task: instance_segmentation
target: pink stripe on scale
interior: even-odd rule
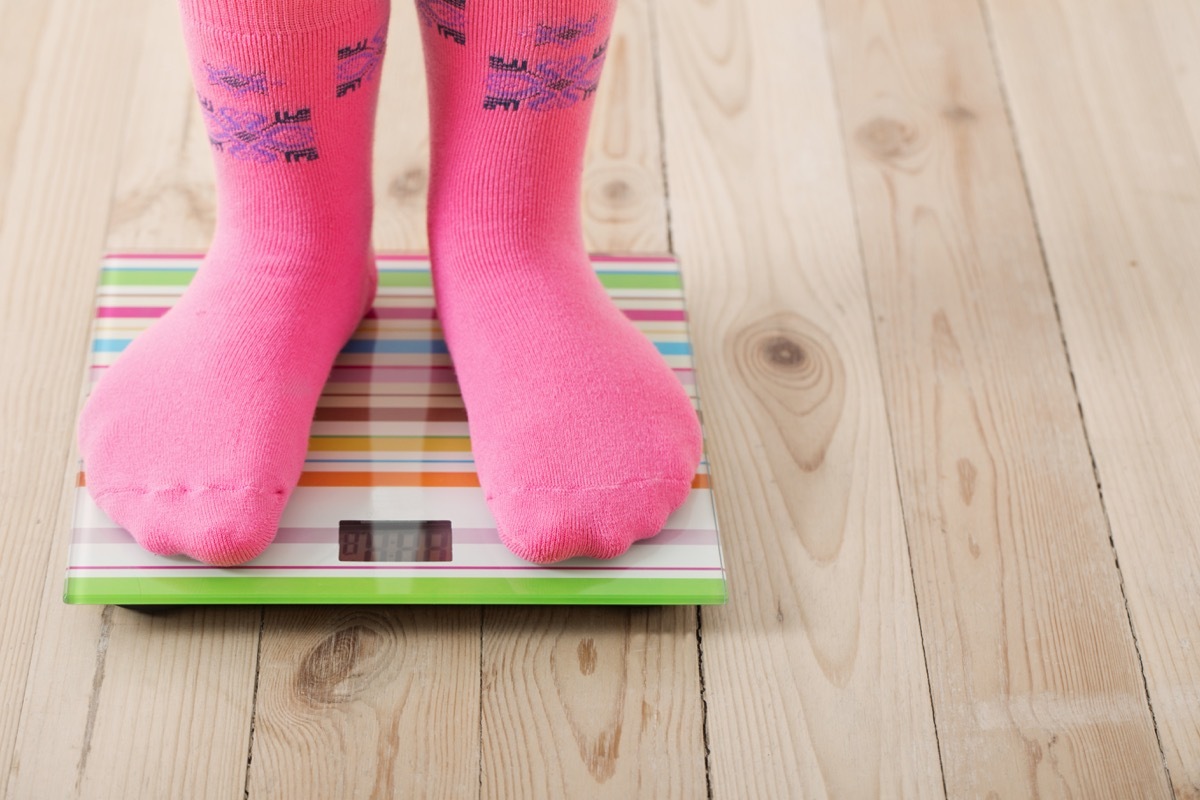
[[[324,396],[343,396],[329,387],[340,384],[359,385],[370,385],[398,383],[425,385],[440,384],[458,384],[451,366],[411,367],[372,365],[348,365],[335,368],[331,371]],[[456,392],[445,392],[393,393],[371,392],[369,396],[411,396],[454,397],[461,396]],[[695,383],[694,370],[689,367],[671,367],[682,384],[688,386]],[[91,365],[91,381],[98,381],[98,372],[107,369],[109,365]]]
[[[103,261],[118,260],[151,261],[162,260],[202,262],[205,253],[194,251],[182,251],[180,252],[144,252],[108,253],[103,256]],[[383,254],[376,254],[376,261],[419,261],[426,262],[430,259],[427,254],[413,253],[409,254],[401,253],[387,253]]]
[[[201,252],[189,251],[190,252],[150,253],[145,252],[129,253],[106,253],[103,260],[184,260],[201,261],[205,255]],[[677,259],[673,255],[663,254],[622,254],[590,253],[588,259],[595,261],[621,263],[675,263]],[[429,255],[420,253],[377,253],[376,261],[429,261]]]
[[[374,307],[365,315],[365,319],[436,319],[436,310],[431,306],[421,306],[419,307]],[[132,306],[99,306],[96,313],[96,318],[155,318],[160,317],[168,311],[170,307]]]
[[[436,310],[432,307],[374,307],[365,315],[365,319],[437,319]],[[96,318],[157,318],[165,314],[169,307],[131,306],[99,306],[96,312]],[[635,321],[682,321],[686,318],[683,310],[657,309],[623,309],[624,316]]]
[[[717,531],[710,529],[665,529],[653,538],[636,541],[635,546],[642,544],[667,545],[715,545],[717,541]],[[302,527],[282,527],[273,542],[277,544],[334,544],[337,540],[338,532],[336,528]],[[134,538],[123,529],[115,527],[76,527],[73,532],[72,544],[134,544]],[[455,543],[472,545],[491,544],[501,544],[498,534],[494,528],[454,528],[452,535]]]

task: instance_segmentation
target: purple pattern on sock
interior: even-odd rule
[[[315,135],[311,126],[307,123],[310,117],[307,108],[292,114],[277,111],[273,118],[263,113],[227,107],[215,108],[212,103],[201,98],[209,133],[210,142],[217,150],[237,159],[259,163],[272,163],[283,157],[285,161],[315,160],[317,156],[314,145]]]
[[[231,66],[220,67],[205,61],[203,65],[207,73],[209,84],[223,87],[240,96],[248,93],[259,94],[266,94],[268,90],[268,80],[265,72],[245,73]]]
[[[573,18],[559,25],[547,25],[541,22],[533,33],[535,46],[541,46],[551,44],[562,46],[570,46],[581,39],[595,34],[598,21],[598,17],[594,16],[586,21],[580,21]]]
[[[596,90],[604,59],[602,52],[597,56],[582,54],[559,60],[544,61],[531,68],[527,67],[518,71],[493,67],[487,78],[485,107],[490,109],[499,107],[516,111],[521,105],[537,112],[570,107],[590,96]]]
[[[465,44],[466,18],[465,8],[467,0],[417,0],[416,7],[422,23],[427,27],[435,27],[440,36],[450,39],[460,45]]]
[[[385,28],[380,28],[370,40],[364,39],[352,45],[340,48],[337,54],[336,80],[337,84],[336,96],[342,97],[349,92],[357,89],[364,80],[372,80],[383,58],[386,49]]]

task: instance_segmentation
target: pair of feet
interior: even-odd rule
[[[177,305],[131,343],[94,387],[78,424],[89,492],[104,511],[152,553],[183,554],[211,564],[230,565],[251,559],[268,546],[303,468],[315,406],[335,358],[373,301],[377,277],[369,249],[371,128],[374,117],[374,81],[386,31],[386,6],[359,0],[360,17],[288,35],[252,36],[233,28],[246,14],[205,18],[212,5],[184,0],[184,26],[198,91],[215,151],[219,211],[216,235],[204,264]],[[540,108],[489,105],[494,52],[535,45],[522,32],[552,30],[550,23],[514,19],[505,38],[471,47],[430,24],[425,31],[434,139],[428,229],[439,316],[466,405],[477,472],[504,544],[524,559],[546,563],[578,555],[610,558],[657,531],[687,495],[701,454],[700,428],[687,394],[654,346],[614,306],[594,274],[582,245],[578,209],[579,171],[589,112],[584,91]],[[602,41],[589,42],[606,20],[594,13],[587,25],[574,24],[562,41],[594,61],[603,54]],[[587,76],[594,91],[598,63]]]

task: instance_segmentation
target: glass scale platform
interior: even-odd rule
[[[379,254],[379,291],[373,308],[338,357],[317,408],[302,478],[285,510],[276,539],[258,558],[237,567],[209,567],[182,556],[162,557],[145,552],[95,505],[86,489],[86,465],[80,462],[64,598],[67,603],[148,606],[211,604],[718,604],[726,601],[726,584],[707,461],[701,462],[690,495],[658,536],[635,543],[626,554],[611,560],[575,558],[551,565],[533,565],[511,554],[500,541],[474,471],[465,412],[435,313],[427,256],[406,254]],[[188,285],[203,256],[196,253],[123,253],[103,258],[89,351],[88,388],[139,332],[167,311]],[[617,305],[656,345],[697,404],[694,374],[680,274],[673,256],[592,256],[594,269]]]

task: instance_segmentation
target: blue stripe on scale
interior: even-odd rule
[[[356,339],[348,342],[341,352],[345,354],[365,354],[376,353],[399,354],[448,354],[444,340],[434,340]],[[120,353],[131,343],[132,339],[95,339],[92,346],[93,352]],[[691,355],[692,351],[689,342],[654,342],[655,346],[662,355]]]

